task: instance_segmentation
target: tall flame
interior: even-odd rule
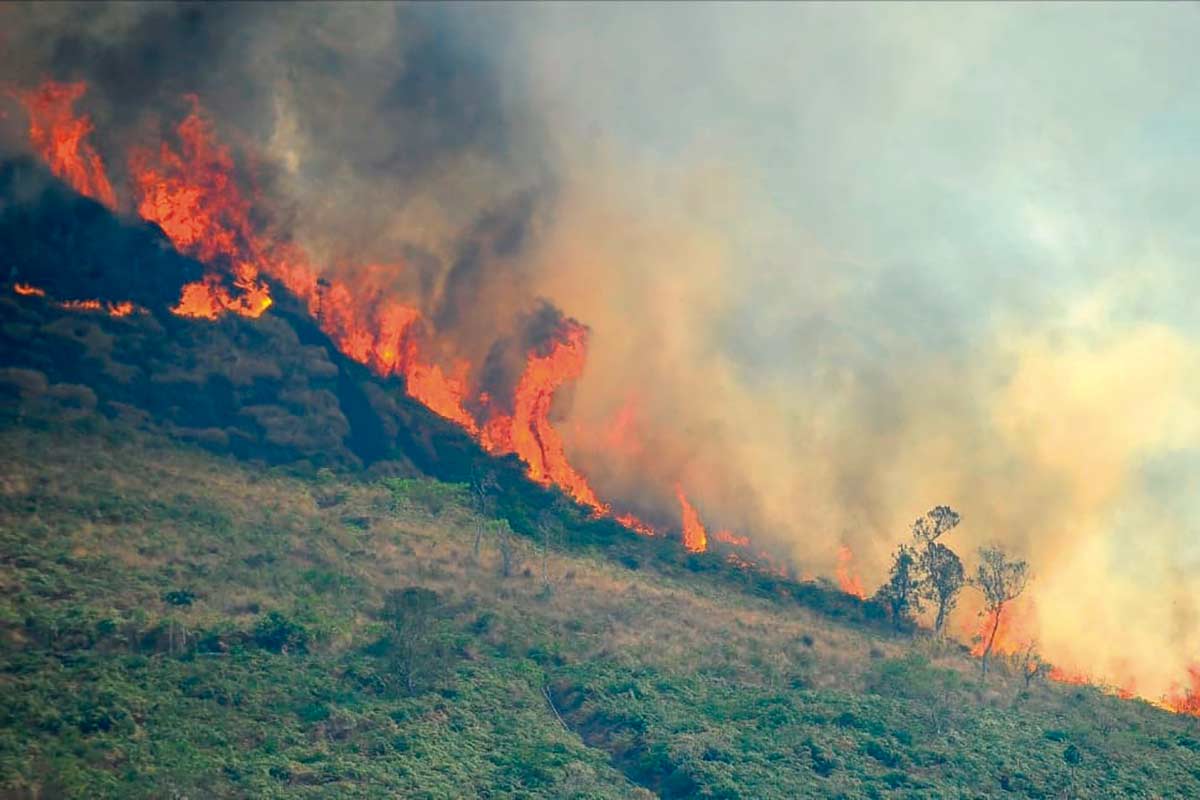
[[[528,466],[528,474],[534,480],[545,485],[553,484],[561,488],[578,502],[599,514],[608,514],[609,506],[601,502],[585,479],[568,461],[561,435],[549,421],[555,393],[562,385],[579,377],[585,367],[587,328],[569,319],[563,325],[559,336],[550,344],[548,353],[530,353],[516,388],[512,415],[497,414],[490,419],[484,429],[483,444],[492,453],[516,453]]]
[[[683,541],[685,549],[691,552],[705,552],[707,548],[707,534],[698,513],[688,500],[680,484],[676,484],[675,493],[681,509]]]
[[[839,548],[837,556],[836,577],[842,591],[865,600],[867,596],[862,579],[852,568],[853,554],[849,546],[843,545]]]
[[[192,111],[177,128],[181,151],[177,153],[164,141],[157,152],[149,148],[135,148],[128,158],[136,189],[138,215],[158,225],[178,249],[208,264],[226,259],[236,293],[230,290],[217,272],[208,274],[200,281],[185,286],[179,303],[172,311],[180,315],[215,320],[224,310],[250,317],[260,316],[271,304],[269,289],[259,276],[263,258],[250,221],[251,204],[244,199],[232,179],[233,161],[228,149],[214,143],[212,128],[201,113],[197,98],[191,97]]]
[[[87,87],[84,82],[62,83],[47,80],[37,89],[15,94],[28,113],[29,121],[28,136],[33,147],[55,175],[67,183],[79,193],[96,200],[111,209],[116,209],[116,197],[99,154],[86,140],[94,128],[87,114],[75,115],[74,104],[85,94]]]

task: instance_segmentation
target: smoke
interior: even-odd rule
[[[327,277],[375,283],[423,309],[441,358],[468,360],[476,387],[509,399],[523,360],[572,317],[589,326],[589,365],[577,384],[555,397],[555,419],[573,462],[602,496],[653,522],[678,526],[677,481],[712,531],[729,528],[789,557],[803,573],[832,575],[843,543],[869,584],[882,580],[889,554],[918,514],[946,502],[964,515],[949,543],[965,556],[993,541],[1032,562],[1036,634],[1049,660],[1160,695],[1200,656],[1194,489],[1200,469],[1196,389],[1197,330],[1187,303],[1196,256],[1194,184],[1200,169],[1187,135],[1200,124],[1193,47],[1200,19],[1190,7],[1113,7],[1103,17],[1083,7],[413,5],[38,5],[10,8],[2,78],[23,87],[47,77],[87,80],[98,149],[107,154],[167,136],[194,92],[239,152],[277,226],[305,248]]]

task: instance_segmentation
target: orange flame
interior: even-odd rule
[[[423,355],[427,325],[419,310],[386,297],[386,267],[366,267],[354,284],[325,281],[297,247],[264,231],[235,178],[235,163],[229,149],[218,142],[196,96],[188,96],[192,110],[176,128],[176,146],[163,141],[157,148],[135,147],[128,155],[137,214],[160,227],[176,249],[205,263],[210,271],[200,280],[184,286],[173,314],[212,321],[229,312],[256,318],[272,304],[268,278],[278,281],[300,300],[343,353],[383,375],[402,374],[408,394],[438,414],[460,425],[493,454],[515,453],[526,464],[529,477],[544,485],[555,485],[600,516],[613,513],[566,457],[563,438],[550,419],[554,396],[563,385],[581,376],[586,360],[587,329],[569,321],[547,350],[530,353],[515,391],[511,414],[490,412],[483,424],[466,410],[470,364],[459,360],[449,372]],[[47,84],[23,97],[31,116],[30,137],[40,155],[78,190],[115,208],[115,198],[98,156],[85,139],[92,129],[89,118],[71,116],[72,105],[86,90],[86,84]],[[629,403],[609,433],[613,445],[635,451],[641,448],[633,433],[634,405]],[[698,552],[707,548],[707,539],[699,517],[678,491],[684,511],[685,546]],[[638,534],[655,535],[655,529],[629,513],[613,518]],[[108,306],[114,317],[133,313],[132,303]],[[75,308],[93,310],[100,307],[78,302]]]
[[[1177,713],[1200,716],[1200,663],[1189,668],[1189,685],[1178,687],[1163,699],[1163,706]]]
[[[72,300],[60,301],[54,304],[63,309],[75,311],[104,311],[113,317],[119,318],[129,316],[135,312],[144,313],[145,309],[135,306],[131,301],[107,302],[102,302],[96,299],[88,299],[80,300]],[[14,292],[21,296],[47,297],[44,289],[25,283],[17,283],[13,285]]]
[[[53,174],[67,183],[79,193],[95,200],[112,209],[116,207],[116,197],[100,156],[86,140],[94,128],[88,114],[75,116],[74,105],[88,89],[84,82],[64,83],[47,81],[35,90],[17,93],[17,97],[24,106],[29,117],[29,138],[34,149],[47,164]]]
[[[69,310],[88,311],[100,311],[103,307],[100,301],[93,299],[87,300],[69,300],[58,303],[61,308]]]
[[[718,530],[713,534],[713,538],[720,542],[730,545],[740,547],[747,547],[751,544],[749,537],[736,535],[728,530]]]
[[[560,337],[553,342],[546,354],[530,353],[515,392],[512,416],[499,414],[489,419],[483,432],[483,444],[492,454],[515,453],[527,464],[529,477],[544,485],[555,484],[580,503],[592,509],[598,515],[610,513],[609,506],[601,502],[585,479],[568,461],[561,435],[549,421],[554,395],[562,385],[579,377],[586,363],[587,328],[569,319],[564,323]]]
[[[197,99],[192,97],[192,111],[176,130],[182,148],[178,154],[165,141],[156,153],[148,148],[135,148],[129,158],[137,199],[138,214],[159,226],[177,249],[206,263],[227,260],[236,294],[230,291],[218,274],[211,273],[201,280],[184,286],[179,304],[171,310],[181,316],[214,319],[225,310],[254,318],[262,314],[271,304],[269,288],[259,277],[262,259],[250,220],[251,207],[232,181],[233,160],[227,149],[214,143],[211,126],[201,113]]]
[[[707,535],[698,513],[688,500],[680,484],[676,484],[675,493],[681,508],[683,541],[685,549],[691,552],[705,552],[707,548]]]
[[[32,296],[45,297],[45,291],[38,287],[33,286],[29,284],[20,283],[16,283],[13,287],[14,292],[19,295],[26,296]]]
[[[614,519],[623,526],[639,534],[647,536],[654,536],[658,535],[658,531],[631,513],[615,515]]]
[[[852,569],[853,554],[849,546],[843,545],[839,549],[837,555],[836,578],[842,591],[862,599],[866,599],[867,595],[861,578]]]

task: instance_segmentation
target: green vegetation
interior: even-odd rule
[[[932,636],[893,631],[875,607],[825,590],[730,568],[715,557],[688,557],[666,543],[632,539],[563,505],[531,505],[516,491],[479,494],[473,485],[255,465],[90,419],[41,430],[28,423],[0,428],[0,794],[7,797],[708,797],[1183,797],[1200,795],[1200,732],[1197,721],[1091,690],[1025,679],[1034,660],[995,656],[986,682],[961,648]]]

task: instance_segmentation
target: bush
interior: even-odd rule
[[[414,478],[389,478],[381,481],[392,495],[393,502],[397,507],[422,509],[433,515],[441,514],[446,508],[458,505],[466,505],[468,501],[468,489],[465,484],[445,483],[437,480]]]
[[[290,619],[277,611],[271,611],[260,619],[254,629],[253,640],[260,647],[278,653],[306,653],[310,637],[307,628],[300,623]]]

